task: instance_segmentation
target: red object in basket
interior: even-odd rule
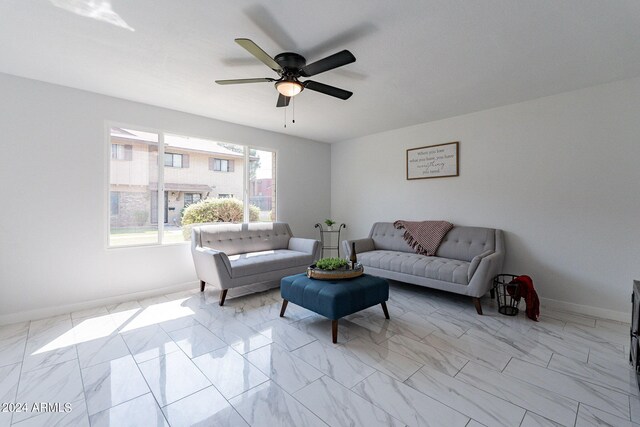
[[[507,286],[507,291],[513,297],[515,292],[515,298],[519,299],[520,297],[524,298],[526,305],[526,313],[527,317],[537,322],[540,314],[540,304],[538,296],[533,284],[533,280],[528,275],[521,275],[513,279],[509,284],[512,285],[517,285],[517,289],[514,287]]]

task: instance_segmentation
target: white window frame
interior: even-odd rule
[[[125,144],[113,143],[111,145],[111,160],[125,160],[126,155],[125,148]],[[114,153],[114,149],[115,147],[115,151]],[[115,158],[114,156],[115,153]]]
[[[230,163],[231,162],[235,160],[218,158],[214,157],[213,160],[214,160],[213,165],[213,171],[216,172],[231,172],[229,167]],[[217,169],[215,168],[218,163],[221,166]],[[223,163],[225,166],[225,168],[223,168]],[[243,147],[247,148],[247,145]],[[235,169],[235,163],[234,165],[234,171]]]
[[[243,195],[242,199],[244,208],[243,217],[243,222],[250,222],[249,205],[250,192],[249,163],[251,149],[275,153],[275,172],[273,178],[276,190],[275,204],[276,210],[276,217],[273,221],[277,221],[279,198],[278,182],[277,178],[279,167],[279,150],[272,148],[253,145],[246,145],[241,143],[229,141],[221,141],[210,136],[193,135],[193,134],[186,135],[181,131],[169,131],[112,121],[105,121],[104,136],[106,142],[104,154],[105,160],[104,177],[104,197],[105,205],[103,209],[105,228],[105,248],[110,250],[115,249],[127,249],[143,247],[150,247],[169,246],[190,244],[189,241],[174,243],[163,243],[164,229],[164,196],[165,192],[164,179],[164,168],[169,166],[164,166],[164,157],[165,151],[164,142],[165,134],[172,134],[212,140],[236,145],[244,147],[243,186]],[[144,243],[122,246],[111,246],[109,242],[111,233],[110,210],[110,179],[111,151],[111,130],[115,127],[130,129],[157,134],[158,138],[158,182],[157,195],[158,241],[154,243]]]
[[[184,155],[180,153],[167,152],[163,154],[163,159],[165,159],[163,162],[163,167],[171,167],[181,169],[179,168],[184,168]],[[166,165],[166,161],[165,157],[168,155],[172,156],[171,157],[171,165]],[[176,166],[175,163],[176,156],[180,158],[180,166]]]
[[[189,204],[189,205],[197,203],[201,200],[202,200],[202,194],[197,192],[183,192],[183,204],[187,207],[186,202],[187,204],[187,195],[190,195],[191,199],[191,201]],[[194,195],[197,195],[198,200],[194,201],[193,198]]]

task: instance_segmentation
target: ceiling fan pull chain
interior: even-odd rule
[[[292,123],[295,124],[295,97],[293,97],[292,113],[293,117],[292,119]]]
[[[284,128],[288,127],[286,125],[286,108],[287,107],[283,108],[284,114]]]

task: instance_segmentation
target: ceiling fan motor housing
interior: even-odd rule
[[[290,52],[285,52],[279,54],[274,57],[274,59],[285,71],[282,75],[290,75],[299,76],[300,69],[306,65],[306,59],[302,56],[296,53]]]

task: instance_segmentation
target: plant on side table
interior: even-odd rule
[[[328,231],[332,231],[332,227],[336,222],[330,219],[325,219],[324,223],[327,225],[327,229]]]

